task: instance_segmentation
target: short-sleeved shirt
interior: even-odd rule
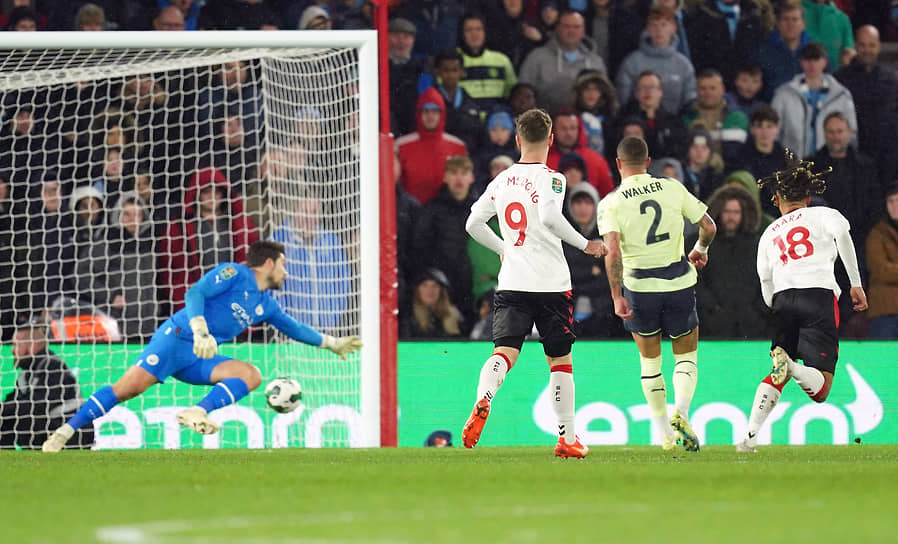
[[[849,222],[839,211],[827,207],[806,207],[788,213],[769,225],[760,238],[757,259],[757,270],[761,281],[772,281],[774,294],[789,289],[824,288],[831,290],[838,297],[841,292],[834,274],[834,263],[838,255],[837,238],[849,232]]]
[[[540,163],[516,163],[496,176],[484,193],[472,206],[471,217],[486,222],[494,215],[498,216],[503,244],[504,255],[499,275],[497,291],[552,292],[563,292],[571,289],[570,273],[562,248],[561,240],[547,229],[540,220],[540,210],[553,205],[560,211],[563,205],[566,183],[565,176]]]
[[[695,270],[684,254],[684,243],[683,239],[684,217],[692,223],[698,223],[707,211],[707,206],[695,197],[678,181],[668,178],[656,178],[648,174],[638,174],[626,178],[612,195],[607,196],[600,208],[599,222],[601,235],[616,231],[620,234],[620,247],[622,256],[624,287],[635,292],[673,292],[693,286],[697,280]]]

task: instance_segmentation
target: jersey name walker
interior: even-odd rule
[[[483,217],[484,222],[494,215],[498,217],[503,243],[504,255],[499,275],[497,290],[537,292],[563,292],[571,289],[570,273],[562,248],[561,240],[542,225],[540,218],[540,207],[555,206],[560,212],[564,201],[566,177],[540,163],[516,163],[501,173],[488,186],[485,192],[472,206],[472,215]]]
[[[836,240],[841,237],[849,240],[849,223],[839,211],[826,207],[809,207],[795,210],[783,216],[767,227],[759,242],[757,261],[757,269],[761,282],[772,282],[772,294],[792,288],[824,288],[832,290],[837,297],[841,292],[834,275],[834,263],[839,253]],[[853,263],[845,263],[848,268]]]
[[[680,182],[667,178],[655,178],[648,174],[638,174],[624,179],[619,187],[613,194],[606,197],[599,207],[599,224],[601,236],[614,231],[620,233],[620,246],[624,271],[623,280],[625,288],[635,292],[672,292],[693,286],[696,281],[695,269],[684,256],[684,243],[683,239],[684,217],[692,223],[698,222],[705,214],[707,206],[688,192]]]

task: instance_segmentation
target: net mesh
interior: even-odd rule
[[[0,390],[11,395],[4,404],[0,447],[35,447],[93,391],[116,380],[134,361],[158,324],[182,307],[186,290],[218,262],[243,261],[248,244],[261,237],[285,243],[289,278],[276,296],[288,313],[320,331],[335,335],[359,334],[359,91],[357,49],[255,49],[87,50],[39,50],[5,52],[0,60],[0,207],[0,322],[5,340],[17,338],[0,367]],[[188,447],[346,446],[360,443],[360,383],[358,358],[343,362],[326,351],[294,343],[267,326],[252,328],[219,351],[260,366],[264,383],[278,376],[296,377],[304,387],[303,408],[281,416],[266,408],[261,388],[239,404],[212,413],[224,426],[218,434],[200,437],[178,427],[173,414],[201,399],[209,388],[182,384],[172,378],[114,409],[96,423],[96,448]],[[44,327],[16,330],[15,322],[28,319],[45,323],[51,349],[68,366],[41,371],[45,356],[30,351],[40,348]]]

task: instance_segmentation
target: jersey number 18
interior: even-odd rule
[[[784,240],[781,235],[774,238],[774,242],[780,250],[780,259],[784,265],[788,263],[789,258],[795,260],[813,255],[814,251],[813,244],[809,241],[810,235],[809,230],[802,226],[792,228],[786,235]],[[796,250],[800,246],[804,247],[803,253],[799,254]]]

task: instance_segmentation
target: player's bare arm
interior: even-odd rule
[[[867,299],[864,289],[860,286],[850,287],[850,296],[852,300],[853,304],[853,309],[858,312],[867,310],[868,306]]]
[[[623,268],[622,257],[620,249],[620,232],[612,231],[605,234],[605,244],[607,249],[606,260],[606,264],[607,276],[614,303],[615,314],[624,320],[628,320],[632,318],[633,314],[626,299],[624,297],[622,292],[623,282]]]
[[[583,250],[584,253],[591,255],[597,258],[604,257],[607,253],[607,248],[603,241],[599,240],[589,241],[587,245]]]
[[[716,225],[712,218],[706,213],[698,223],[699,231],[699,237],[694,247],[690,252],[688,257],[690,262],[699,270],[703,268],[708,262],[708,248],[712,242],[716,234]]]

